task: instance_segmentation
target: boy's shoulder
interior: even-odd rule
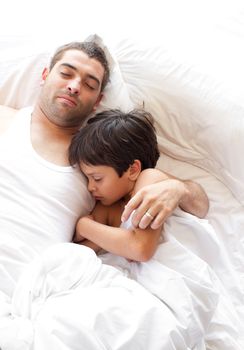
[[[154,168],[147,168],[149,169],[144,169],[140,174],[137,179],[136,184],[134,189],[134,193],[135,193],[143,187],[165,180],[169,179],[169,175],[158,169]]]
[[[165,179],[165,180],[169,178],[168,174],[156,168],[148,168],[143,170],[142,170],[138,178],[148,178],[153,182],[155,182],[155,180],[162,181]]]

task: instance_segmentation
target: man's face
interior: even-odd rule
[[[104,68],[97,60],[88,57],[84,52],[77,50],[70,50],[65,52],[61,60],[56,63],[49,73],[48,70],[44,70],[43,75],[44,85],[40,97],[40,107],[49,120],[55,124],[62,127],[79,127],[87,116],[89,116],[96,108],[102,98],[101,89],[102,82],[104,75]]]

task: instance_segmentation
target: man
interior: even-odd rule
[[[67,150],[72,137],[82,124],[85,118],[95,111],[102,97],[104,88],[109,78],[109,67],[103,51],[93,43],[71,43],[58,49],[51,62],[49,69],[45,68],[42,75],[42,90],[31,115],[30,128],[31,145],[36,155],[48,162],[63,170],[69,170],[73,175],[73,170],[68,168]],[[133,209],[138,208],[134,218],[134,225],[138,225],[141,220],[141,227],[150,224],[155,228],[160,225],[176,206],[180,205],[182,209],[203,218],[208,211],[208,200],[202,188],[197,184],[190,181],[181,181],[170,176],[168,180],[148,187],[138,193],[128,204],[124,217],[127,218]],[[5,107],[0,108],[0,120],[1,134],[4,135],[19,118],[18,111]],[[73,232],[74,224],[63,228],[69,231],[60,234],[68,237],[64,240],[71,239]],[[71,216],[74,223],[83,210],[83,206],[75,208]],[[13,139],[13,146],[15,150],[13,162],[20,157],[17,146]],[[30,195],[34,197],[33,186],[38,190],[39,179],[35,176],[36,186],[33,182]],[[44,182],[43,196],[48,196],[49,184]],[[66,193],[66,206],[69,207],[72,201]],[[0,177],[4,183],[8,183],[7,173]],[[38,222],[38,216],[34,225],[40,228],[43,222]],[[17,211],[12,211],[8,206],[9,214],[15,215]],[[1,195],[2,206],[4,206],[5,196]],[[59,183],[59,190],[63,190],[63,183]],[[91,209],[92,201],[87,209]],[[43,207],[39,207],[40,215]],[[31,179],[25,179],[27,183]],[[74,185],[75,191],[79,191]],[[28,192],[28,186],[24,190]],[[26,220],[25,215],[21,219]],[[18,169],[18,174],[22,170]],[[17,168],[15,175],[17,177]]]
[[[7,296],[11,298],[20,275],[27,264],[49,247],[57,243],[68,242],[72,241],[76,222],[79,217],[88,214],[93,207],[94,203],[87,190],[85,181],[78,170],[69,166],[68,159],[68,147],[73,136],[81,126],[85,118],[95,112],[102,98],[104,88],[109,78],[109,67],[103,50],[94,43],[90,42],[70,43],[58,49],[53,57],[49,69],[45,68],[42,75],[42,90],[33,109],[27,108],[19,111],[6,107],[0,107],[0,133],[1,137],[0,148],[0,224],[1,230],[0,263],[2,272],[0,279],[1,291]],[[170,176],[167,180],[147,187],[137,193],[128,204],[124,213],[124,220],[130,215],[131,211],[137,208],[134,217],[134,225],[138,225],[142,228],[150,224],[154,228],[158,227],[178,204],[183,209],[201,217],[205,215],[208,209],[208,199],[200,186],[190,181],[181,181]]]

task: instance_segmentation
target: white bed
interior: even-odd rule
[[[181,27],[179,35],[165,33],[167,26],[172,30],[174,18],[161,25],[162,39],[152,31],[143,38],[139,35],[114,37],[104,35],[102,42],[106,45],[113,69],[110,83],[106,89],[105,97],[100,108],[119,107],[126,110],[144,105],[155,117],[161,154],[158,167],[179,177],[197,181],[205,188],[210,200],[210,209],[205,221],[197,219],[190,215],[177,213],[167,221],[166,230],[168,241],[156,257],[165,265],[165,283],[161,297],[157,298],[131,280],[123,276],[127,268],[116,257],[108,263],[119,267],[118,271],[107,265],[102,265],[94,254],[75,245],[63,244],[51,248],[27,267],[19,282],[11,281],[15,289],[13,300],[8,299],[5,286],[0,276],[1,295],[0,346],[1,350],[87,349],[136,350],[242,350],[244,346],[244,174],[243,160],[244,140],[244,94],[243,89],[244,67],[244,7],[241,3],[228,1],[210,16],[211,4],[203,5],[196,16],[187,16],[193,26]],[[0,103],[17,108],[32,105],[38,92],[41,70],[48,62],[51,52],[49,45],[32,46],[30,41],[4,36],[0,50]],[[165,1],[163,18],[167,19],[167,6]],[[0,260],[10,253],[1,250]],[[141,282],[146,286],[148,282],[145,278]],[[62,43],[59,36],[56,47]],[[10,309],[15,317],[9,317]],[[23,257],[25,253],[20,250],[19,254]]]

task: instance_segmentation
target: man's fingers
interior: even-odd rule
[[[139,228],[144,229],[148,227],[151,223],[154,218],[147,210],[144,215],[141,217],[141,221],[140,219],[138,223],[139,224]]]
[[[132,223],[134,227],[138,227],[144,229],[151,226],[151,228],[156,229],[160,227],[164,221],[167,214],[167,210],[166,212],[158,205],[154,206],[149,202],[145,200],[141,202],[139,197],[133,197],[128,203],[125,208],[121,218],[123,222],[127,220],[132,213],[132,219]],[[138,203],[141,205],[137,208]]]
[[[132,207],[126,205],[124,208],[121,218],[122,223],[123,222],[126,222],[130,216],[133,210]]]
[[[157,229],[161,227],[166,219],[165,213],[161,211],[154,219],[151,223],[150,226],[153,229]]]
[[[150,227],[153,229],[157,229],[162,226],[167,218],[171,215],[173,210],[171,208],[165,207],[163,209],[158,212],[154,219],[151,223]]]
[[[133,211],[135,212],[132,215],[132,223],[134,227],[139,227],[143,229],[150,225],[151,221],[154,219],[154,215],[149,213],[152,210],[153,213],[153,209],[152,209],[148,210],[149,204],[144,201],[141,202],[140,199],[136,198],[136,201],[133,196],[134,200],[127,203],[126,208],[125,208],[121,219],[123,222],[127,220]],[[137,200],[140,205],[137,209]]]
[[[153,229],[157,229],[161,227],[166,219],[166,212],[162,210],[160,212],[156,212],[156,214],[152,215],[152,214],[148,215],[148,213],[152,212],[153,214],[153,211],[154,210],[150,209],[142,216],[140,223],[139,221],[139,228],[144,229],[150,226]],[[154,211],[155,213],[155,210]]]
[[[141,192],[139,192],[133,197],[132,197],[125,207],[121,219],[124,223],[132,214],[132,223],[134,227],[138,227],[142,229],[149,227],[153,229],[157,229],[162,226],[167,217],[171,214],[174,207],[176,203],[172,203],[172,198],[166,203],[161,200],[155,200],[155,198],[146,196]]]
[[[132,223],[134,227],[138,227],[142,229],[144,229],[150,225],[156,214],[154,214],[154,212],[157,213],[157,208],[155,211],[155,207],[150,207],[150,204],[145,201],[141,203],[138,209],[136,209],[133,215],[132,219]]]
[[[121,221],[123,222],[127,221],[130,216],[132,213],[138,206],[141,202],[142,199],[141,199],[139,194],[137,194],[131,198],[129,202],[125,205],[124,210],[121,217]]]

